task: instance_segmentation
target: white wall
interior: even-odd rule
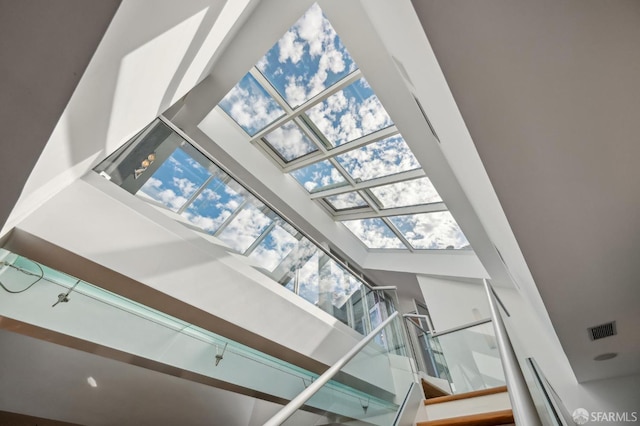
[[[465,282],[459,280],[419,275],[417,277],[436,330],[441,331],[490,317],[485,291],[481,284]]]
[[[163,112],[206,76],[212,63],[257,2],[250,0],[229,2],[221,0],[188,0],[177,2],[169,0],[124,0],[120,6],[46,145],[3,231],[7,231],[22,218],[58,191],[79,177]]]

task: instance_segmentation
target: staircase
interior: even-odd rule
[[[416,417],[416,426],[482,426],[513,425],[514,421],[506,386],[459,394],[432,397],[424,400],[424,407],[421,407]]]

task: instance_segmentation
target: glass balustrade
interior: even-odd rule
[[[325,424],[350,424],[388,426],[393,424],[398,412],[414,381],[414,363],[408,356],[410,352],[402,331],[402,317],[396,317],[341,369],[334,378],[313,395],[304,405],[304,409],[324,407],[320,412],[326,420]],[[347,386],[352,377],[344,372],[361,372],[359,377],[370,383],[378,385],[378,389],[370,388],[366,394],[348,396],[336,392],[336,386]],[[300,425],[295,415],[280,424],[289,426]],[[388,389],[381,393],[381,388]]]
[[[129,192],[159,208],[172,218],[199,232],[208,234],[208,239],[223,245],[229,250],[246,256],[247,262],[273,280],[362,334],[367,334],[379,323],[381,318],[396,310],[393,301],[382,292],[374,292],[363,281],[330,255],[327,251],[314,243],[230,176],[209,158],[162,121],[157,120],[95,168],[96,172]]]
[[[280,401],[292,399],[318,378],[317,374],[204,329],[13,253],[0,248],[0,281],[6,294],[0,298],[0,315],[95,345],[96,352],[107,354],[112,350],[127,354],[128,359],[145,360],[146,367],[191,378],[204,383],[270,400]],[[386,327],[307,405],[306,410],[323,414],[328,418],[366,418],[366,424],[389,425],[413,377],[412,364],[409,358],[401,323],[397,319]],[[371,317],[371,324],[382,321],[387,317],[383,311],[375,311],[379,317]],[[363,298],[375,303],[376,293],[363,294]]]
[[[434,367],[435,376],[448,380],[454,393],[462,393],[505,385],[505,379],[496,340],[491,322],[485,322],[450,332],[427,334],[427,338],[423,341],[431,358],[431,363]]]

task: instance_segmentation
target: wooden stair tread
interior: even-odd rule
[[[514,423],[513,411],[509,409],[505,410],[455,417],[419,422],[418,421],[417,426],[492,426],[510,424]]]
[[[443,396],[447,396],[450,394],[445,391],[423,379],[421,379],[422,386],[425,398],[434,398]]]
[[[425,399],[424,402],[425,405],[430,405],[440,403],[448,402],[458,400],[471,398],[507,392],[507,386],[501,386],[488,389],[484,389],[460,394],[456,394],[436,397]]]

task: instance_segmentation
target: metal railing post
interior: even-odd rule
[[[501,316],[498,310],[496,298],[488,281],[485,279],[484,284],[488,299],[496,339],[504,371],[506,383],[516,426],[542,425],[541,423],[533,401],[509,338]]]

